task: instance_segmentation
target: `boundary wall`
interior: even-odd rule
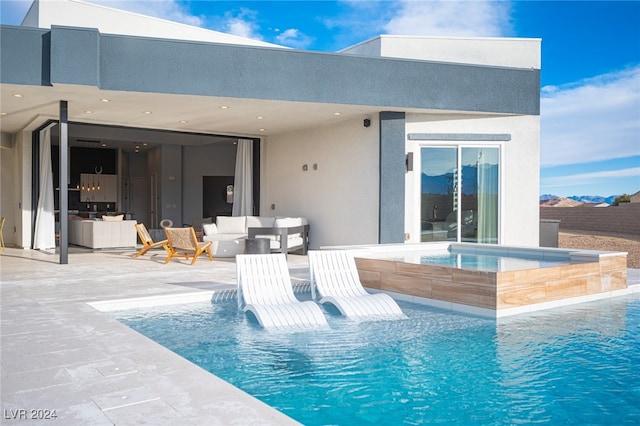
[[[560,220],[559,227],[560,231],[567,230],[593,231],[623,234],[631,234],[636,236],[640,236],[640,203],[622,203],[618,206],[600,207],[540,207],[540,220]]]

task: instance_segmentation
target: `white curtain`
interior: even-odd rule
[[[253,201],[252,197],[253,191],[252,183],[253,179],[253,141],[246,139],[238,139],[235,170],[234,187],[234,198],[232,212],[233,216],[253,215]]]
[[[39,189],[40,193],[38,199],[35,222],[34,243],[34,249],[55,249],[55,224],[54,201],[54,190],[51,159],[51,143],[50,126],[40,132],[40,163],[39,167],[40,171]],[[64,170],[60,173],[66,173]]]
[[[477,243],[497,243],[498,209],[498,150],[489,148],[487,149],[481,149],[478,155],[477,172],[478,221],[477,226]]]

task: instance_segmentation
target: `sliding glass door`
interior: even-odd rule
[[[421,242],[432,241],[457,240],[456,231],[454,227],[457,222],[457,207],[458,199],[456,194],[458,182],[458,171],[457,148],[445,147],[421,148],[421,182],[420,186],[421,208]]]
[[[499,147],[475,147],[452,146],[448,147],[421,147],[420,203],[421,241],[454,241],[492,243],[498,243],[499,183]]]

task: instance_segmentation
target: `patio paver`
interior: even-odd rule
[[[92,307],[88,302],[209,291],[221,291],[235,288],[235,264],[232,259],[201,259],[192,266],[185,260],[173,260],[167,265],[162,264],[167,256],[160,248],[134,260],[135,250],[89,251],[71,248],[68,265],[59,265],[57,255],[37,251],[7,248],[0,258],[0,288],[1,310],[0,320],[2,424],[133,425],[298,424],[290,418],[218,378]],[[306,256],[289,255],[291,276],[306,280],[308,273]],[[57,417],[48,420],[34,419],[54,412]]]

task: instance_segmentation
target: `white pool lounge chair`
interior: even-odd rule
[[[300,301],[294,295],[286,259],[283,253],[276,254],[237,255],[236,259],[238,290],[238,304],[245,312],[249,311],[253,313],[260,324],[266,328],[300,326],[314,326],[327,325],[327,321],[320,307],[314,301]]]
[[[360,281],[354,258],[348,251],[342,250],[308,251],[311,280],[312,297],[320,303],[331,303],[344,315],[350,317],[371,317],[406,318],[399,306],[389,295],[382,293],[371,294],[366,291]]]

